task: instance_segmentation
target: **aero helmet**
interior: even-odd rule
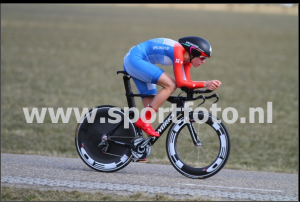
[[[178,42],[182,45],[189,54],[190,56],[190,62],[193,58],[201,56],[208,57],[208,58],[211,57],[212,50],[211,46],[208,41],[203,38],[195,36],[189,36],[185,37],[179,38]]]

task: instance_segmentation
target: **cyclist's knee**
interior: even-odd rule
[[[170,87],[169,88],[172,93],[177,89],[177,86],[175,81],[173,80],[174,81],[170,82]]]
[[[171,94],[175,91],[177,87],[176,84],[175,80],[170,79],[166,85],[163,87],[166,89],[169,91],[170,91]]]
[[[157,84],[161,86],[166,89],[172,93],[176,90],[177,86],[176,85],[175,79],[168,75],[169,74],[164,73],[159,79]]]

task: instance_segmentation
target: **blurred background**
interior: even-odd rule
[[[239,117],[246,117],[246,123],[240,123],[240,119],[235,123],[226,125],[231,137],[231,153],[225,168],[251,170],[298,173],[298,101],[299,86],[298,71],[299,62],[298,35],[298,4],[170,4],[130,5],[113,4],[1,4],[1,152],[58,156],[79,158],[75,148],[74,138],[77,122],[73,112],[69,123],[52,123],[48,112],[43,123],[26,123],[23,107],[31,108],[53,107],[55,111],[60,107],[66,109],[70,107],[89,108],[107,104],[123,107],[127,106],[122,77],[115,72],[122,69],[123,58],[131,47],[146,40],[158,37],[170,38],[176,40],[181,37],[191,35],[201,36],[209,41],[213,50],[212,57],[201,67],[191,69],[192,80],[205,80],[218,79],[223,84],[216,92],[220,98],[217,106],[222,108],[233,107],[238,110]],[[166,132],[153,147],[147,163],[169,163],[165,148]],[[257,114],[254,123],[249,123],[249,107],[260,107],[264,109],[264,123],[259,123]],[[273,102],[273,123],[266,123],[267,109],[267,102]],[[160,66],[172,76],[172,67]],[[142,102],[136,98],[137,107],[142,108]],[[203,106],[209,109],[212,102],[207,101]],[[173,95],[178,95],[181,90],[176,90]],[[170,103],[165,103],[163,107],[170,107]],[[220,118],[223,113],[217,112]],[[228,113],[229,120],[232,114]]]

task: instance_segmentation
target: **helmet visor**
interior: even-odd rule
[[[209,56],[202,51],[201,51],[195,47],[194,46],[190,46],[190,52],[192,56],[196,57],[203,56],[209,58]]]

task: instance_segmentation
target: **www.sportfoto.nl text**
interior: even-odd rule
[[[56,113],[53,108],[49,107],[49,108],[43,107],[39,112],[39,108],[32,108],[30,113],[28,108],[23,108],[24,115],[27,123],[33,123],[35,118],[36,123],[44,123],[45,116],[47,111],[48,111],[52,123],[58,123],[61,118],[62,123],[67,123],[70,121],[71,113],[74,112],[78,124],[82,122],[86,118],[88,123],[93,123],[96,121],[102,123],[119,123],[122,119],[121,113],[128,117],[129,112],[134,112],[134,117],[129,120],[127,117],[124,121],[131,122],[135,123],[140,115],[144,113],[146,109],[141,109],[141,114],[137,108],[130,108],[126,107],[122,110],[117,107],[108,109],[108,114],[111,118],[100,117],[99,120],[95,120],[96,115],[98,108],[95,108],[91,110],[87,108],[83,108],[81,111],[77,108],[67,108],[66,111],[62,108],[57,108]],[[199,107],[194,110],[189,107],[193,105],[186,103],[185,108],[177,108],[174,103],[171,108],[159,108],[157,113],[152,109],[150,109],[152,116],[151,120],[144,120],[142,115],[143,121],[152,123],[158,118],[158,123],[163,123],[166,113],[176,113],[181,111],[184,113],[184,117],[189,117],[189,112],[192,110],[193,112],[193,119],[197,122],[204,122],[207,120],[199,120],[197,115],[200,110],[206,113],[211,113],[213,117],[218,117],[218,112],[222,112],[221,120],[214,120],[220,122],[220,121],[231,124],[235,123],[239,120],[242,123],[246,123],[246,118],[242,117],[239,119],[238,112],[234,107],[228,107],[223,110],[216,105],[218,104],[212,104],[211,108],[209,108],[210,111],[203,107]],[[257,113],[258,117],[258,123],[265,123],[265,117],[266,119],[266,123],[272,123],[272,102],[267,102],[267,109],[266,118],[264,115],[265,113],[263,108],[259,107],[253,108],[249,108],[249,123],[256,123],[255,116]],[[231,118],[227,118],[229,113],[232,114]],[[177,119],[176,119],[171,120],[176,123]],[[127,123],[125,126],[129,124]]]

